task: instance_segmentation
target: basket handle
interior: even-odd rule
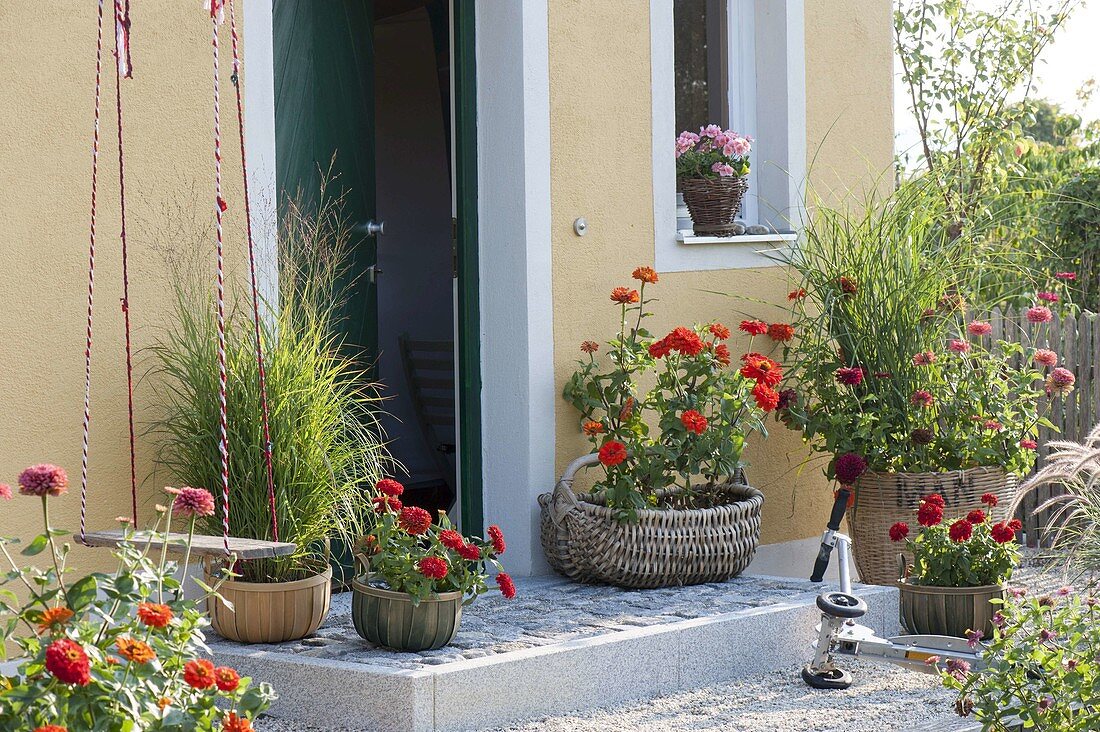
[[[599,463],[599,458],[597,454],[586,454],[572,461],[566,468],[553,490],[548,510],[551,519],[555,525],[560,525],[564,515],[580,507],[572,488],[576,475],[581,469],[593,466]]]

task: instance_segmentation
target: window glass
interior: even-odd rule
[[[724,78],[723,60],[725,53],[723,40],[725,23],[724,0],[674,0],[675,97],[677,133],[684,130],[696,131],[706,124],[715,123],[724,125],[728,115],[725,111],[726,92]]]

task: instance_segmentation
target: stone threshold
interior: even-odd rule
[[[518,580],[520,595],[511,608],[499,595],[484,597],[467,608],[455,646],[421,654],[397,653],[376,648],[358,638],[350,626],[350,595],[335,595],[332,614],[316,636],[300,642],[268,646],[247,646],[217,639],[210,644],[219,661],[273,684],[280,698],[270,711],[271,716],[327,728],[403,732],[481,730],[531,718],[611,705],[771,672],[784,672],[809,659],[819,616],[814,600],[828,585],[763,576],[738,578],[727,583],[637,591],[573,584],[556,577]],[[858,586],[856,591],[872,608],[862,621],[884,635],[898,633],[898,594],[896,588]]]

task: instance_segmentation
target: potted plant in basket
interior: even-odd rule
[[[208,623],[195,602],[183,599],[175,563],[149,545],[152,540],[166,541],[172,515],[188,524],[192,535],[197,515],[195,507],[214,503],[210,495],[194,503],[179,494],[170,494],[169,506],[158,506],[158,520],[143,540],[129,534],[113,553],[119,562],[115,571],[88,573],[77,579],[67,577],[70,544],[59,541],[67,532],[50,527],[49,503],[67,491],[68,481],[63,469],[52,465],[37,465],[27,468],[19,477],[19,494],[42,499],[44,531],[21,550],[24,557],[48,557],[37,566],[19,567],[12,553],[19,540],[0,537],[0,552],[9,567],[0,584],[14,586],[19,594],[6,587],[0,590],[0,652],[12,646],[18,649],[17,667],[11,676],[0,675],[0,729],[40,732],[89,732],[108,729],[209,730],[216,728],[229,732],[251,732],[253,720],[276,698],[269,684],[254,685],[231,668],[211,662],[202,632]],[[11,500],[12,488],[0,484],[0,498]],[[203,588],[215,595],[221,582]]]
[[[921,528],[912,537],[908,522],[896,522],[888,531],[892,542],[904,542],[912,560],[909,564],[902,557],[900,616],[909,633],[943,635],[978,639],[992,635],[995,609],[992,599],[1003,600],[1006,585],[1019,558],[1015,537],[1021,526],[1019,519],[994,523],[983,509],[975,509],[951,522],[944,521],[944,498],[937,492],[921,498],[916,518]],[[998,504],[998,497],[990,492],[982,496],[981,500],[990,510]]]
[[[737,233],[734,224],[740,210],[742,200],[748,189],[749,156],[753,139],[713,124],[701,128],[698,134],[688,131],[681,132],[676,141],[676,167],[678,184],[692,219],[694,233],[699,236],[731,236]]]
[[[658,282],[658,275],[649,267],[640,267],[632,273],[640,288],[618,287],[610,295],[621,311],[619,331],[600,355],[601,345],[586,340],[580,348],[586,355],[564,388],[563,397],[578,410],[582,430],[592,444],[592,452],[573,463],[552,493],[542,495],[542,543],[550,565],[573,579],[639,588],[726,580],[741,573],[751,560],[757,546],[763,494],[743,483],[742,454],[749,432],[765,433],[762,417],[777,406],[779,396],[774,388],[783,375],[778,363],[755,352],[743,355],[740,368],[731,364],[728,328],[718,322],[675,329],[658,339],[643,327],[651,300],[646,298],[646,285]],[[601,472],[590,493],[577,495],[572,491],[573,474],[582,466],[598,466]]]
[[[451,642],[458,631],[463,608],[489,589],[487,569],[496,569],[495,582],[504,598],[512,599],[516,592],[512,578],[504,572],[498,557],[507,549],[500,527],[491,524],[488,529],[489,540],[463,536],[451,524],[445,512],[440,511],[438,522],[433,523],[431,514],[423,508],[403,505],[400,499],[405,487],[393,479],[382,479],[377,485],[373,500],[376,512],[369,533],[355,545],[355,556],[358,573],[352,582],[353,595],[352,614],[354,625],[360,636],[373,643],[397,650],[414,651],[437,649]]]
[[[1043,415],[1051,402],[1073,391],[1074,378],[1052,350],[992,338],[993,326],[985,320],[968,318],[962,292],[971,291],[983,267],[997,266],[996,260],[977,261],[975,233],[947,234],[935,221],[943,220],[941,206],[920,189],[905,185],[885,203],[870,202],[860,214],[821,208],[790,262],[802,281],[790,294],[797,337],[782,346],[790,367],[779,417],[789,428],[800,430],[812,449],[828,456],[826,476],[854,489],[848,519],[854,541],[853,551],[862,582],[890,585],[897,581],[896,552],[886,537],[889,526],[907,519],[922,497],[934,492],[943,496],[948,513],[964,515],[978,508],[992,511],[994,521],[1003,521],[1020,476],[1033,466],[1039,426],[1054,427]],[[1042,326],[1054,317],[1047,307],[1037,304],[1026,313],[1037,332],[1035,343],[1042,343]],[[983,494],[998,496],[997,509],[981,504]]]
[[[345,279],[349,239],[335,202],[323,203],[319,215],[308,218],[294,209],[284,225],[280,242],[278,307],[259,324],[264,350],[272,445],[273,495],[269,490],[253,326],[238,307],[227,320],[227,399],[231,534],[244,539],[274,540],[293,543],[297,550],[290,556],[237,562],[232,568],[237,577],[222,586],[222,599],[212,599],[209,608],[215,631],[228,638],[249,643],[275,643],[304,637],[317,630],[329,610],[332,574],[328,553],[329,540],[350,544],[363,533],[371,507],[368,487],[391,465],[376,418],[380,398],[365,372],[341,352],[342,343],[335,330],[343,300],[334,284]],[[186,273],[178,278],[175,323],[151,349],[157,364],[152,374],[164,384],[154,392],[160,416],[153,427],[160,443],[160,460],[177,481],[197,487],[221,484],[215,315],[201,304],[205,291],[191,287]],[[201,532],[222,534],[221,508],[200,520]]]

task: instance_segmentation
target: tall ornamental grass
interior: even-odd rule
[[[279,540],[297,545],[290,557],[242,562],[238,570],[248,582],[294,581],[323,569],[328,539],[353,542],[360,534],[370,507],[367,488],[393,468],[377,418],[381,400],[367,373],[348,352],[338,332],[342,300],[338,283],[348,281],[349,231],[341,220],[341,200],[324,199],[315,213],[307,214],[293,204],[281,227],[279,259],[279,303],[261,305],[261,336],[266,362]],[[162,463],[180,484],[205,487],[221,494],[216,323],[212,292],[205,282],[184,274],[177,278],[175,320],[152,348],[159,417],[154,426]],[[262,426],[260,394],[250,295],[237,292],[227,319],[227,341],[230,492],[229,524],[232,536],[266,540],[273,539]],[[221,535],[222,511],[220,497],[217,512],[200,527],[205,534]]]

